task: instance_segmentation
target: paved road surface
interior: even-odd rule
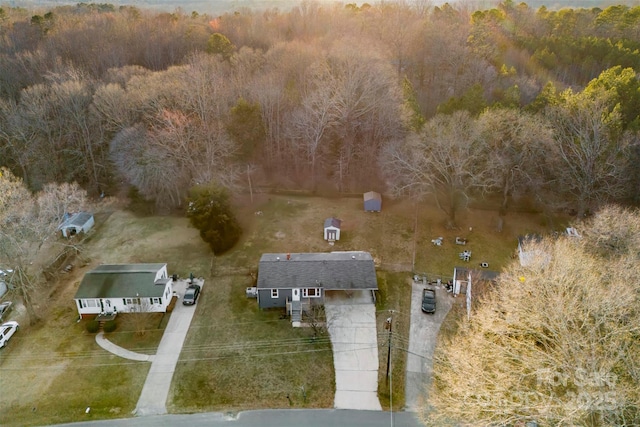
[[[435,314],[426,314],[421,311],[422,290],[426,287],[420,283],[412,283],[411,318],[410,330],[409,351],[407,359],[407,367],[405,389],[405,411],[416,411],[422,400],[426,398],[426,385],[430,384],[432,375],[433,355],[440,326],[452,306],[454,299],[442,286],[436,288],[437,307]],[[459,296],[456,298],[465,298]]]
[[[371,427],[417,427],[421,425],[412,413],[404,412],[393,413],[377,411],[333,410],[262,410],[242,412],[236,415],[227,415],[220,413],[203,413],[184,415],[163,415],[112,420],[91,421],[57,425],[60,427],[169,427],[185,425],[192,427],[218,426],[231,427]],[[90,420],[90,414],[86,416]]]

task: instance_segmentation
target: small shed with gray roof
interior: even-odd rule
[[[368,192],[364,193],[363,197],[364,201],[364,212],[381,212],[382,199],[380,193],[373,191]]]
[[[258,304],[260,308],[286,308],[291,315],[295,327],[300,321],[300,316],[305,305],[323,304],[325,292],[332,291],[349,293],[355,291],[369,291],[373,295],[378,288],[374,261],[370,253],[361,251],[345,251],[343,252],[315,253],[299,253],[285,254],[271,253],[263,254],[260,260],[257,281]]]
[[[68,238],[81,233],[86,233],[94,226],[95,222],[93,214],[86,212],[78,212],[73,214],[65,214],[65,218],[58,228],[61,232],[63,237]]]
[[[80,316],[84,318],[93,315],[108,313],[129,312],[164,312],[171,301],[173,283],[167,272],[167,264],[159,263],[155,264],[127,264],[101,265],[85,274],[83,279],[74,298]]]
[[[340,232],[342,220],[333,217],[331,218],[327,218],[324,222],[324,240],[331,242],[329,243],[336,241],[340,239]]]

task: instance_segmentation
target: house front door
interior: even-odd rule
[[[292,301],[300,301],[300,289],[298,288],[293,288],[292,291]]]

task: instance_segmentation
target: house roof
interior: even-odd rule
[[[466,267],[454,267],[456,277],[462,276],[466,279],[468,273],[472,273],[472,278],[483,281],[491,281],[496,280],[500,273],[495,271],[483,269],[473,269]]]
[[[162,279],[154,282],[158,271],[167,264],[131,264],[101,265],[90,272],[86,273],[75,295],[74,299],[91,298],[109,298],[142,297],[159,297],[163,295],[168,279]]]
[[[58,229],[62,229],[72,227],[81,227],[85,225],[90,219],[93,215],[88,212],[79,212],[67,217],[59,226]]]
[[[259,266],[257,288],[306,288],[321,287],[327,290],[378,289],[375,268],[373,258],[368,252],[356,251],[348,252],[312,253],[277,254],[273,253],[263,254],[260,261]]]
[[[333,218],[327,218],[324,223],[324,228],[332,227],[339,228],[340,228],[342,220],[335,218],[331,217]]]
[[[524,236],[522,235],[518,236],[518,244],[521,246],[530,243],[539,243],[543,240],[543,236],[542,236],[538,234],[528,234]]]
[[[373,191],[369,191],[369,192],[364,193],[364,201],[374,200],[381,201],[381,194]]]

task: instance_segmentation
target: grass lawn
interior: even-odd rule
[[[378,278],[379,292],[376,304],[377,318],[378,340],[379,360],[378,393],[381,405],[386,410],[403,408],[405,401],[405,383],[406,357],[408,349],[408,341],[410,325],[411,299],[411,287],[407,285],[408,274],[403,272],[395,272],[378,271]],[[392,318],[390,380],[386,377],[389,349],[389,330],[385,327],[388,317]]]
[[[252,408],[333,407],[335,384],[331,347],[328,335],[314,338],[310,328],[293,329],[287,319],[281,319],[282,311],[258,311],[256,300],[245,297],[245,287],[252,286],[262,252],[307,252],[339,250],[363,250],[371,252],[379,268],[378,326],[380,371],[380,397],[383,407],[389,408],[389,395],[385,377],[388,333],[383,327],[389,310],[394,310],[392,366],[393,372],[393,408],[404,405],[404,370],[409,331],[410,289],[405,282],[412,269],[433,276],[451,277],[454,266],[462,264],[457,255],[462,247],[473,251],[471,266],[486,261],[496,271],[512,259],[518,234],[546,231],[537,215],[509,214],[502,232],[495,231],[495,213],[488,211],[468,211],[461,214],[459,230],[445,230],[442,214],[423,204],[417,210],[412,202],[384,200],[382,213],[363,213],[361,198],[317,198],[262,194],[251,204],[240,204],[238,214],[244,230],[242,239],[231,252],[215,258],[185,218],[169,216],[140,217],[118,209],[110,215],[96,216],[96,229],[83,254],[89,264],[77,267],[57,285],[47,308],[42,307],[45,320],[33,327],[25,326],[0,353],[0,425],[30,425],[129,416],[137,401],[150,364],[119,359],[100,349],[78,320],[72,298],[84,273],[102,263],[167,262],[169,273],[186,277],[192,272],[206,280],[176,371],[167,406],[172,413],[211,410],[233,411]],[[121,346],[144,353],[154,353],[168,316],[150,319],[143,337],[135,334],[122,315],[117,329],[108,336]],[[322,238],[322,221],[333,215],[343,220],[341,240],[331,247]],[[453,245],[456,235],[470,240],[466,247]],[[436,248],[429,241],[442,235],[445,245]],[[89,415],[83,413],[88,405],[92,408]]]

